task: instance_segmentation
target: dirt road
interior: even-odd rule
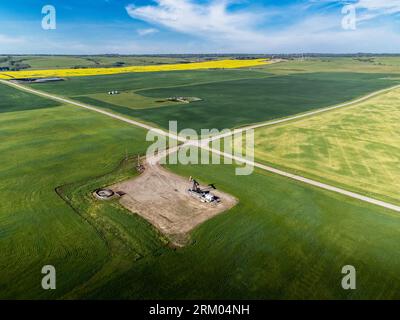
[[[176,148],[157,156],[149,157],[145,164],[145,171],[138,177],[124,181],[108,187],[115,192],[121,191],[125,193],[120,199],[120,203],[131,212],[139,215],[144,218],[152,224],[167,237],[176,246],[182,246],[186,244],[189,238],[189,233],[196,227],[207,220],[223,212],[228,210],[237,204],[237,199],[230,195],[217,190],[212,190],[212,193],[221,198],[221,202],[217,203],[204,203],[190,195],[188,191],[191,185],[188,178],[184,178],[173,173],[165,169],[159,165],[159,160],[168,153],[176,152]],[[207,186],[201,186],[203,190]]]
[[[260,169],[308,184],[312,186],[337,193],[362,201],[395,211],[400,213],[400,206],[365,196],[336,187],[280,170],[258,163],[224,153],[220,151],[209,148],[208,143],[215,140],[223,138],[230,134],[223,134],[202,140],[197,142],[200,147],[215,153],[225,156],[241,163],[246,163],[251,164]],[[57,101],[63,102],[97,112],[115,119],[149,130],[154,130],[159,133],[182,142],[187,142],[186,138],[178,137],[170,133],[143,123],[108,112],[92,106],[81,103],[29,88],[19,84],[0,79],[0,83],[2,83],[16,88],[25,91]],[[322,109],[283,119],[257,124],[239,129],[239,132],[293,120],[344,107],[367,100],[381,94],[395,89],[400,88],[400,84],[396,86],[369,94],[359,99],[328,108]]]

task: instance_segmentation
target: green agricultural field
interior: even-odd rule
[[[389,87],[399,82],[386,74],[348,73],[314,73],[277,76],[260,72],[245,70],[213,71],[132,74],[68,79],[63,82],[32,85],[35,88],[65,96],[154,124],[167,129],[169,120],[177,120],[180,128],[191,128],[195,129],[208,128],[225,129],[283,117],[344,102],[383,88]],[[132,91],[147,98],[149,105],[138,103],[138,108],[133,108],[134,102],[128,99],[112,104],[110,98],[104,99],[105,93],[110,90]],[[174,96],[197,97],[203,100],[184,105],[174,105],[167,107],[161,107],[152,101],[165,99]]]
[[[333,111],[285,124],[257,129],[255,137],[256,159],[285,168],[289,168],[304,175],[336,185],[340,185],[352,190],[377,197],[392,202],[400,203],[399,193],[400,169],[400,128],[399,124],[400,112],[400,91],[398,89],[350,107]]]
[[[168,168],[186,177],[191,175],[206,183],[215,183],[217,187],[236,196],[241,201],[235,208],[210,220],[197,228],[192,235],[191,244],[183,249],[175,250],[168,247],[164,238],[142,219],[127,212],[115,201],[100,203],[92,199],[91,192],[95,189],[134,175],[134,161],[130,159],[119,164],[127,150],[133,156],[146,151],[145,131],[107,117],[71,106],[59,106],[42,109],[0,113],[2,165],[0,169],[0,268],[0,298],[167,298],[259,298],[282,299],[341,298],[345,299],[372,298],[399,299],[400,237],[400,217],[392,212],[259,171],[250,176],[234,176],[234,166],[169,166]],[[356,265],[358,272],[358,290],[349,292],[340,289],[341,269],[346,264]],[[57,267],[57,290],[52,292],[40,290],[42,264],[51,264]],[[24,99],[13,101],[16,105]]]
[[[34,88],[56,94],[72,97],[98,93],[105,93],[111,90],[125,91],[130,90],[136,91],[139,90],[170,87],[181,86],[242,79],[263,78],[270,75],[261,72],[244,70],[197,70],[193,71],[180,71],[158,72],[117,74],[85,77],[72,77],[63,82],[53,82],[30,85]]]
[[[34,56],[30,57],[26,57],[20,58],[22,63],[28,64],[31,67],[28,69],[49,69],[70,68],[79,66],[82,67],[96,67],[96,63],[90,60],[83,57],[65,56]]]
[[[193,175],[206,183],[213,182],[220,188],[238,197],[241,201],[235,208],[205,223],[192,233],[192,245],[177,251],[167,250],[156,256],[148,256],[139,260],[132,269],[101,287],[87,294],[91,298],[186,299],[190,298],[241,299],[251,298],[284,299],[339,299],[386,298],[393,299],[399,297],[399,275],[400,259],[396,251],[400,249],[400,217],[396,214],[337,195],[319,190],[276,176],[259,171],[250,176],[235,176],[233,166],[169,166],[168,168],[184,176]],[[354,264],[359,271],[356,291],[343,291],[340,285],[342,265]]]
[[[17,67],[17,69],[24,67],[21,69],[54,69],[63,68],[84,67],[82,68],[91,67],[95,67],[96,63],[84,57],[74,56],[1,56],[0,61],[5,61],[0,64],[3,66],[13,68]]]
[[[15,111],[30,110],[30,109],[47,108],[59,105],[57,103],[52,101],[38,96],[34,96],[30,94],[20,91],[16,90],[5,85],[0,85],[0,113]]]
[[[142,153],[146,150],[145,131],[99,115],[70,106],[55,107],[54,102],[51,108],[43,108],[42,101],[34,96],[28,94],[33,109],[37,102],[38,109],[14,112],[4,112],[0,114],[1,161],[0,174],[0,270],[0,298],[41,298],[61,296],[83,283],[104,266],[109,259],[111,241],[106,242],[96,229],[70,208],[55,192],[55,188],[68,183],[77,182],[107,173],[115,168],[127,150],[130,154]],[[40,290],[41,268],[45,263],[54,265],[66,276],[59,278],[57,293]],[[139,234],[154,233],[151,228],[145,227],[141,221],[135,225],[142,230]],[[19,91],[0,85],[1,90],[7,90],[7,96],[18,96]],[[20,94],[19,98],[11,101],[17,105],[23,105],[26,97]],[[145,241],[144,246],[153,246],[159,239],[153,235],[153,241]]]
[[[372,75],[351,73],[312,73],[303,75],[279,76],[255,79],[249,79],[181,87],[138,91],[138,93],[155,98],[174,96],[195,96],[204,100],[190,104],[184,108],[173,107],[148,111],[144,114],[136,116],[150,122],[154,122],[163,127],[167,126],[167,120],[175,119],[185,127],[197,129],[204,128],[216,128],[220,129],[236,127],[283,117],[344,102],[377,90],[393,85],[394,81],[390,79],[382,79],[384,75],[376,74]]]
[[[50,69],[69,68],[108,67],[123,66],[142,65],[163,64],[182,63],[189,62],[196,59],[173,57],[159,57],[125,56],[68,56],[56,55],[52,56],[50,55],[42,56],[38,55],[28,56],[20,55],[22,56],[6,56],[0,57],[0,66],[9,66],[10,62],[14,64],[22,64],[28,67],[27,69]],[[4,62],[1,60],[7,60]]]
[[[342,72],[350,73],[354,72],[359,73],[400,73],[400,56],[394,57],[337,57],[315,58],[294,59],[274,64],[252,68],[255,70],[282,75],[300,73],[321,72]]]
[[[91,94],[84,96],[94,101],[100,101],[93,104],[101,103],[100,104],[105,103],[121,107],[126,107],[134,109],[145,109],[150,107],[148,106],[156,106],[160,107],[169,106],[181,105],[184,103],[180,103],[159,99],[146,97],[135,93],[134,91],[123,91],[118,94],[111,95],[107,93],[99,93]]]
[[[158,57],[124,56],[118,56],[114,57],[110,56],[95,56],[91,58],[99,65],[108,65],[119,64],[123,63],[124,66],[136,65],[169,64],[182,63],[189,62],[196,59],[173,57]]]

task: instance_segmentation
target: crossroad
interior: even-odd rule
[[[261,127],[269,126],[299,119],[329,111],[349,106],[372,98],[395,89],[400,88],[400,85],[398,85],[372,93],[358,99],[338,105],[309,112],[281,119],[261,123],[241,128],[234,131],[225,133],[211,137],[194,141],[144,123],[100,109],[90,105],[27,87],[18,83],[0,79],[0,83],[13,87],[17,89],[53,100],[83,108],[144,129],[152,131],[183,143],[181,147],[188,145],[195,145],[208,151],[236,161],[237,163],[250,165],[256,168],[291,179],[318,188],[337,193],[355,199],[378,206],[398,212],[400,212],[400,206],[356,193],[337,187],[281,170],[237,156],[214,149],[209,147],[209,143],[229,136],[235,133],[239,133]],[[166,155],[179,150],[179,146],[165,152]],[[160,161],[161,157],[151,158],[150,162]]]

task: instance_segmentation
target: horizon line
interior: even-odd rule
[[[332,53],[310,52],[298,52],[296,53],[144,53],[133,53],[129,54],[109,53],[97,53],[89,54],[75,53],[77,54],[69,53],[0,53],[0,56],[197,56],[201,55],[206,56],[241,56],[245,55],[250,56],[314,56],[350,56],[365,55],[376,56],[383,55],[390,56],[399,55],[400,57],[400,52],[396,53],[390,53],[384,52],[378,53],[374,52],[340,53]]]

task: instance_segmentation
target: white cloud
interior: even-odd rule
[[[138,29],[137,32],[140,36],[144,36],[156,33],[160,30],[153,28],[148,28],[146,29]]]
[[[373,28],[359,29],[355,31],[348,32],[336,31],[323,32],[301,33],[294,33],[290,30],[271,35],[268,45],[267,51],[272,53],[279,52],[287,53],[300,52],[331,53],[355,53],[360,52],[383,53],[396,53],[400,51],[400,35],[392,30],[383,27],[381,28]]]
[[[197,37],[204,38],[215,41],[222,40],[252,42],[259,41],[265,41],[265,37],[253,28],[259,20],[263,17],[263,13],[258,13],[248,10],[234,12],[227,9],[233,2],[230,0],[212,0],[209,2],[201,4],[195,3],[190,0],[155,0],[155,5],[150,5],[137,7],[134,5],[128,5],[126,9],[129,15],[134,18],[142,20],[154,25],[158,25],[181,33],[193,35]]]
[[[391,15],[400,13],[400,0],[360,0],[354,4],[356,8],[362,10],[362,14],[359,14],[358,20],[361,21],[370,20],[383,15]]]
[[[23,38],[19,37],[11,37],[6,35],[0,34],[0,45],[8,45],[21,44],[25,42]]]
[[[398,12],[400,12],[400,0],[360,0],[355,3],[356,7],[362,8],[368,10],[379,11],[383,14],[392,14]]]
[[[226,53],[230,52],[245,53],[313,52],[330,53],[379,52],[393,52],[400,51],[400,35],[394,31],[390,24],[373,27],[363,26],[354,31],[343,30],[341,24],[343,17],[338,10],[321,11],[310,10],[309,5],[349,4],[349,1],[325,0],[309,0],[308,6],[301,5],[281,8],[275,7],[272,11],[270,7],[257,11],[247,8],[240,11],[232,11],[229,7],[233,0],[210,0],[201,4],[195,3],[191,0],[155,0],[154,5],[138,6],[130,5],[125,8],[131,17],[185,34],[193,35],[191,46],[181,46],[179,50],[194,48],[192,52],[215,52]],[[359,11],[359,18],[366,20],[373,16],[400,12],[400,0],[385,1],[381,0],[361,0],[353,1]],[[268,17],[277,16],[285,17],[288,11],[300,16],[304,15],[300,22],[295,23],[288,21],[289,25],[283,26],[278,30],[272,26],[268,28]],[[164,49],[172,47],[167,43]],[[260,22],[264,22],[264,26],[260,28]]]
[[[309,0],[309,4],[313,6],[322,6],[338,4],[347,5],[352,4],[357,10],[358,21],[362,21],[371,20],[380,16],[394,15],[400,13],[400,0],[337,0]]]
[[[342,30],[341,25],[342,16],[337,5],[348,1],[319,0],[312,2],[308,0],[307,4],[318,6],[318,2],[332,4],[333,10],[311,10],[300,6],[256,8],[251,5],[240,10],[233,10],[231,5],[239,0],[205,0],[200,3],[193,0],[155,0],[153,5],[137,6],[129,5],[126,9],[130,16],[149,23],[149,27],[133,31],[143,38],[132,40],[128,35],[126,41],[109,37],[93,42],[82,41],[78,38],[66,40],[50,38],[47,39],[41,35],[23,39],[0,34],[0,53],[27,53],[27,49],[33,53],[71,53],[75,54],[108,53],[228,53],[254,53],[329,52],[333,53],[352,52],[400,52],[400,35],[393,24],[388,23],[373,27],[369,24],[360,24],[357,30]],[[366,17],[367,13],[377,15],[400,13],[400,0],[360,0],[352,2],[358,5],[359,15]],[[167,28],[193,37],[174,37],[170,35],[166,37],[145,37],[157,33],[159,28]],[[267,23],[271,17],[278,17],[288,24],[281,23],[279,29]],[[131,25],[127,29],[130,33]]]
[[[377,26],[368,26],[360,27],[355,30],[342,30],[341,23],[342,16],[332,14],[330,15],[316,15],[308,17],[298,23],[276,32],[269,33],[268,52],[284,52],[288,53],[295,52],[341,53],[355,53],[360,52],[383,53],[395,53],[400,51],[400,34],[389,24]]]

